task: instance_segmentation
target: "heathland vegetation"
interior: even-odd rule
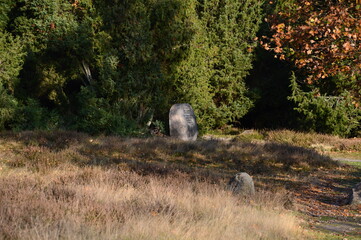
[[[165,137],[143,138],[98,137],[72,132],[57,131],[53,132],[26,132],[18,133],[4,132],[0,134],[0,239],[195,239],[337,239],[341,238],[356,239],[360,231],[356,223],[360,221],[360,208],[347,205],[348,188],[357,182],[360,176],[360,169],[332,161],[324,152],[360,151],[360,140],[346,140],[330,136],[300,134],[289,131],[247,134],[239,134],[231,140],[199,140],[195,142],[182,142]],[[256,187],[256,195],[250,198],[234,195],[225,188],[228,179],[240,170],[252,174]],[[356,228],[331,234],[314,231],[315,226],[321,229],[331,220],[355,224]],[[325,141],[330,148],[324,149]]]
[[[271,239],[357,239],[360,235],[361,207],[348,205],[349,189],[359,181],[361,174],[359,162],[351,166],[334,161],[330,157],[361,158],[361,143],[359,137],[361,133],[361,62],[361,13],[359,0],[333,0],[317,1],[295,0],[60,0],[0,0],[0,239]],[[173,103],[190,102],[197,117],[201,138],[193,142],[183,142],[167,137],[168,112]],[[232,194],[225,187],[229,178],[241,171],[252,175],[256,188],[256,196],[246,197]],[[249,130],[242,132],[241,128],[302,130],[304,134],[288,130]]]

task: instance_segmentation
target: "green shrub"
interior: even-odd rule
[[[4,86],[4,87],[8,92],[13,93],[16,85],[18,81],[18,76],[23,64],[24,53],[22,45],[22,41],[18,38],[14,38],[11,34],[0,30],[0,85]]]
[[[49,110],[46,108],[42,107],[38,101],[34,99],[28,98],[24,104],[18,104],[14,117],[9,125],[10,125],[12,129],[19,131],[24,130],[52,130],[60,128],[62,124],[62,120],[59,114],[54,110]]]
[[[19,38],[15,38],[10,34],[0,29],[0,130],[7,129],[9,128],[9,125],[14,118],[18,107],[18,102],[14,95],[15,86],[17,85],[18,81],[18,76],[23,64],[24,50],[23,52],[22,43]]]
[[[139,128],[134,121],[130,120],[124,113],[120,105],[115,103],[116,104],[110,104],[108,99],[100,97],[96,97],[94,90],[89,87],[84,87],[81,91],[79,98],[79,108],[80,110],[76,119],[75,128],[82,131],[92,134],[99,134],[101,133],[118,135],[122,136],[131,135],[136,135],[141,132]]]
[[[9,20],[9,15],[8,17],[10,10],[11,12],[12,5],[14,5],[13,0],[0,0],[0,31],[4,30],[5,29],[7,24]]]
[[[9,124],[14,118],[18,104],[17,100],[6,92],[0,84],[0,130],[3,130],[8,128]]]
[[[292,95],[288,98],[297,104],[295,110],[301,114],[303,118],[302,121],[304,129],[324,133],[337,135],[345,137],[346,136],[352,136],[357,131],[358,131],[361,119],[361,110],[357,107],[356,107],[350,94],[346,90],[338,96],[319,95],[317,88],[309,92],[303,92],[297,84],[295,75],[293,74],[291,78]]]

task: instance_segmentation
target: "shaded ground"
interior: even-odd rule
[[[296,197],[295,199],[299,206],[299,211],[310,217],[308,218],[310,227],[327,231],[339,234],[341,236],[361,236],[361,205],[355,206],[348,205],[349,201],[350,188],[360,181],[361,177],[361,170],[355,167],[344,171],[327,171],[319,172],[310,178],[310,182],[298,188],[298,191],[294,193]]]

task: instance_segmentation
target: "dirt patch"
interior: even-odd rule
[[[328,231],[334,233],[352,235],[357,235],[361,236],[361,225],[360,223],[350,222],[345,222],[332,220],[330,221],[317,223],[315,227],[318,229],[325,231]]]

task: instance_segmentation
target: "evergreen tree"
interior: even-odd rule
[[[247,95],[248,90],[245,85],[245,78],[252,67],[253,51],[256,45],[256,34],[258,30],[261,19],[261,7],[262,1],[256,0],[205,0],[198,2],[197,11],[198,19],[193,18],[198,28],[191,44],[190,54],[185,64],[180,66],[178,70],[181,74],[178,75],[178,81],[182,87],[180,89],[184,101],[192,103],[203,127],[210,128],[219,127],[233,122],[245,115],[252,106],[252,102]]]
[[[301,90],[296,81],[294,73],[291,78],[291,85],[292,95],[288,98],[298,106],[294,109],[302,115],[302,127],[306,130],[310,130],[324,133],[337,135],[345,137],[359,134],[361,117],[361,110],[353,104],[353,100],[349,92],[345,91],[338,96],[321,95],[318,89],[314,89],[311,91],[305,92]]]
[[[213,60],[217,50],[211,48],[207,32],[206,25],[204,24],[196,10],[197,3],[193,1],[193,8],[189,12],[189,20],[192,22],[194,30],[194,34],[191,41],[188,46],[187,56],[180,62],[174,66],[171,78],[175,79],[174,86],[173,103],[178,102],[188,102],[194,109],[200,131],[205,131],[210,128],[214,127],[216,124],[215,113],[216,115],[216,106],[213,100],[214,94],[210,81],[215,72],[213,68]]]
[[[66,127],[96,133],[105,133],[131,134],[127,129],[144,128],[149,121],[161,120],[166,121],[170,105],[177,102],[190,102],[196,111],[202,129],[218,127],[236,120],[244,115],[252,105],[247,95],[244,79],[251,67],[255,34],[257,30],[260,17],[260,1],[256,0],[123,0],[86,0],[82,1],[42,0],[20,0],[14,1],[0,0],[2,4],[0,8],[1,46],[9,49],[1,51],[0,55],[6,68],[0,68],[1,91],[6,93],[8,97],[2,99],[2,106],[11,106],[14,111],[4,111],[14,119],[12,126],[7,119],[7,126],[19,129],[46,126],[60,126],[62,115],[68,118]],[[47,118],[52,118],[51,122],[41,124]]]
[[[9,20],[9,14],[12,8],[15,4],[13,0],[0,0],[0,29],[2,30],[6,30],[7,25]]]
[[[120,1],[108,0],[106,1],[97,1],[97,8],[103,20],[103,30],[108,37],[104,45],[106,49],[101,55],[99,65],[102,73],[99,77],[97,89],[104,89],[103,94],[97,95],[116,103],[121,108],[125,116],[143,126],[150,120],[160,118],[165,121],[173,94],[172,89],[174,81],[170,76],[175,66],[187,55],[188,43],[192,35],[192,23],[188,18],[188,13],[192,7],[191,1],[157,0],[150,0]],[[116,63],[111,75],[104,65],[105,59],[113,59]],[[105,84],[113,86],[107,89],[101,88]]]
[[[211,79],[211,83],[214,95],[213,99],[217,109],[215,117],[217,127],[227,123],[233,122],[246,114],[253,104],[247,95],[247,90],[245,84],[245,78],[252,67],[253,54],[253,50],[256,45],[256,34],[258,30],[261,19],[261,1],[257,0],[209,0],[204,2],[204,12],[202,18],[207,28],[206,30],[208,34],[211,47],[217,51],[214,57],[213,64],[213,68],[215,72]]]
[[[10,34],[6,32],[2,29],[0,29],[0,131],[8,127],[10,122],[14,119],[18,106],[18,102],[14,96],[14,89],[18,82],[18,76],[21,69],[22,68],[24,52],[22,47],[22,43],[19,38],[15,38]]]
[[[92,46],[94,38],[93,27],[94,20],[89,17],[92,11],[92,7],[90,1],[82,1],[82,5],[77,1],[72,2],[57,0],[53,1],[47,0],[36,0],[32,1],[22,0],[18,0],[10,15],[10,20],[8,26],[12,33],[22,38],[27,51],[24,67],[21,72],[21,82],[17,94],[18,97],[24,99],[30,97],[41,100],[43,104],[51,107],[58,106],[64,110],[69,107],[71,95],[75,92],[68,87],[76,81],[79,86],[84,76],[81,70],[83,60],[87,62],[92,61]]]

